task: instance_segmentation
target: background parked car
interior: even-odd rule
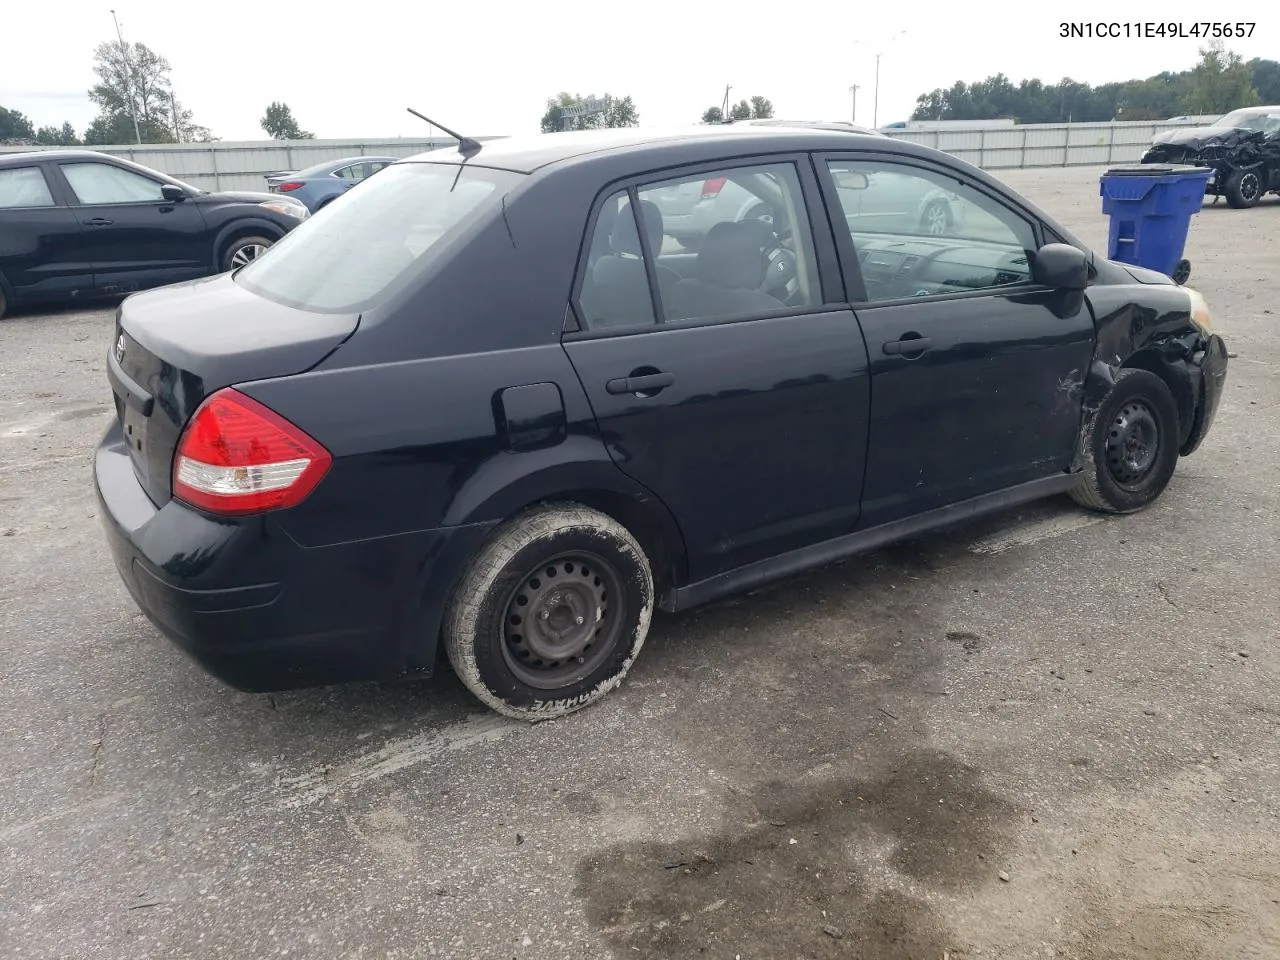
[[[397,158],[366,156],[327,161],[299,171],[276,173],[267,176],[268,188],[271,193],[288,195],[306,205],[310,211],[314,212],[388,165],[395,162]]]
[[[287,197],[248,192],[210,193],[130,161],[90,151],[39,151],[0,156],[0,316],[11,306],[122,294],[224,272],[250,262],[310,214],[304,205]]]
[[[1239,109],[1227,114],[1205,127],[1177,128],[1159,133],[1152,140],[1142,159],[1142,163],[1189,164],[1212,168],[1213,172],[1206,186],[1207,195],[1224,197],[1232,208],[1249,208],[1259,203],[1268,192],[1280,192],[1280,104]]]

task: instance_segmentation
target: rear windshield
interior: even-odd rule
[[[319,312],[358,312],[369,308],[420,269],[428,254],[443,247],[443,242],[501,205],[502,198],[524,175],[506,171],[445,164],[399,163],[360,183],[339,200],[298,225],[266,253],[236,272],[235,281],[254,293],[287,305]]]

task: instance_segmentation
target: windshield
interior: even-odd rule
[[[1280,111],[1269,112],[1264,110],[1237,110],[1221,118],[1211,126],[1218,128],[1240,128],[1267,133],[1272,133],[1280,131]]]
[[[505,171],[445,164],[399,163],[390,166],[335,203],[302,222],[271,248],[235,274],[236,281],[252,292],[284,304],[318,312],[357,312],[367,309],[417,272],[427,254],[444,248],[443,242],[501,205],[502,198],[524,175]]]

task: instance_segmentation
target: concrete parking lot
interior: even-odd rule
[[[454,677],[254,696],[231,691],[204,674],[150,628],[121,587],[100,535],[90,473],[91,451],[112,410],[104,369],[113,308],[17,315],[0,324],[0,957],[22,958],[608,958],[949,960],[1030,958],[1239,960],[1280,957],[1280,385],[1279,201],[1249,211],[1207,206],[1193,223],[1187,255],[1234,356],[1216,429],[1154,508],[1133,517],[1101,518],[1055,500],[866,556],[694,614],[661,617],[628,683],[593,709],[533,727],[501,720],[477,706]],[[1096,169],[1009,171],[1003,177],[1105,249]]]

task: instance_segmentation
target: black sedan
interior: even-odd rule
[[[108,366],[117,415],[96,452],[95,480],[115,565],[133,597],[159,629],[227,683],[256,692],[340,680],[430,674],[441,649],[478,700],[506,715],[537,721],[581,708],[618,686],[641,650],[655,607],[673,612],[987,511],[1065,492],[1096,511],[1133,512],[1153,502],[1209,431],[1223,391],[1227,353],[1201,296],[1156,273],[1104,260],[1046,214],[980,170],[920,145],[815,127],[701,127],[665,132],[635,130],[559,133],[433,152],[394,165],[237,272],[128,297],[119,311]],[[770,217],[716,222],[695,254],[668,237],[654,195],[721,176],[754,195]],[[850,194],[875,188],[881,171],[951,195],[964,212],[942,235],[911,228],[911,217],[866,218]]]
[[[302,203],[268,193],[234,192],[210,193],[130,161],[91,151],[42,151],[0,155],[0,317],[10,307],[60,303],[100,296],[119,295],[227,271],[252,259],[310,215]]]

